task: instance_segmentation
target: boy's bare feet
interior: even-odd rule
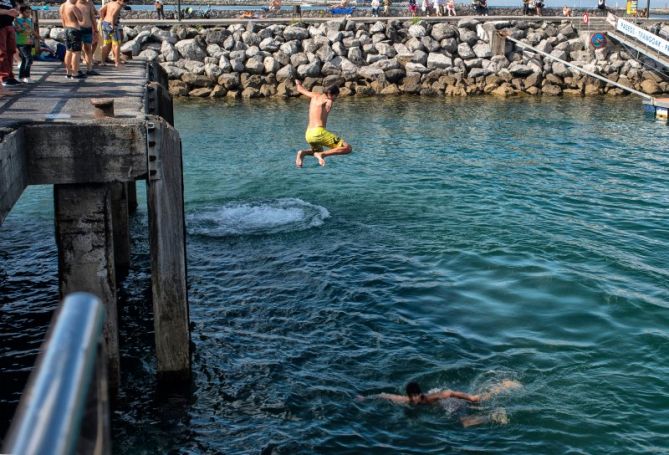
[[[324,152],[318,152],[313,155],[318,161],[320,165],[321,166],[325,166],[325,160],[322,156],[322,153]]]
[[[299,169],[300,168],[303,166],[303,159],[305,152],[305,150],[298,150],[296,157],[296,165]]]

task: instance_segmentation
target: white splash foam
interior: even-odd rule
[[[326,208],[309,203],[297,198],[282,198],[268,201],[259,201],[239,203],[229,203],[222,206],[208,208],[188,216],[188,229],[190,234],[218,237],[240,235],[251,235],[272,234],[299,231],[321,226],[330,215]]]

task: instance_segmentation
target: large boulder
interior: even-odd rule
[[[476,56],[476,55],[470,46],[466,43],[460,43],[458,46],[457,52],[462,59],[465,60],[469,59],[477,57]]]
[[[307,64],[303,64],[297,67],[297,74],[299,78],[310,77],[316,77],[320,76],[321,64],[317,59],[312,62]]]
[[[432,69],[443,69],[452,67],[453,63],[451,58],[443,54],[439,53],[433,53],[428,53],[427,62],[427,68]]]
[[[449,23],[438,23],[433,26],[431,31],[431,35],[435,40],[440,41],[447,38],[452,38],[457,36],[457,28]]]
[[[175,48],[183,58],[190,60],[194,60],[203,61],[207,55],[205,50],[197,43],[195,39],[187,39],[178,42],[175,44]]]
[[[364,79],[369,81],[380,80],[384,80],[385,78],[384,71],[377,67],[369,66],[365,66],[358,69],[358,76]]]
[[[309,33],[307,29],[301,27],[295,26],[289,26],[284,29],[283,33],[283,37],[288,41],[293,40],[301,40],[309,38]]]
[[[416,24],[410,26],[408,31],[409,35],[415,38],[421,38],[425,36],[426,35],[426,31],[425,27],[421,25]]]
[[[492,56],[492,52],[489,44],[484,42],[480,42],[473,47],[473,51],[477,57],[482,58],[491,58]]]

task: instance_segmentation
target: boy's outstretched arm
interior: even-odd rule
[[[318,94],[309,91],[304,88],[301,82],[302,81],[297,80],[295,81],[296,85],[297,91],[301,94],[310,98],[311,98],[317,95]]]
[[[449,390],[441,392],[441,398],[456,398],[464,400],[471,402],[477,402],[481,401],[481,397],[478,395],[471,395],[464,392],[452,391]]]

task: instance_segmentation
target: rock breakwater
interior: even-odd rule
[[[669,92],[669,83],[663,75],[646,67],[626,51],[610,43],[596,50],[589,45],[589,34],[578,31],[570,21],[541,21],[509,20],[489,21],[487,26],[480,20],[465,17],[458,22],[382,21],[367,23],[342,20],[325,22],[317,25],[295,24],[291,25],[275,24],[265,26],[252,22],[206,28],[179,25],[168,29],[151,26],[125,27],[126,42],[122,46],[122,52],[135,57],[159,61],[168,74],[171,94],[176,96],[249,98],[298,95],[293,81],[300,78],[308,89],[318,91],[329,85],[338,84],[343,96],[418,94],[424,96],[462,96],[488,94],[505,97],[523,94],[557,96],[624,95],[624,90],[583,74],[567,65],[507,42],[505,47],[495,55],[490,44],[490,34],[499,31],[560,59],[570,62],[625,86],[653,95]],[[63,29],[53,28],[41,32],[52,40],[60,40]]]

